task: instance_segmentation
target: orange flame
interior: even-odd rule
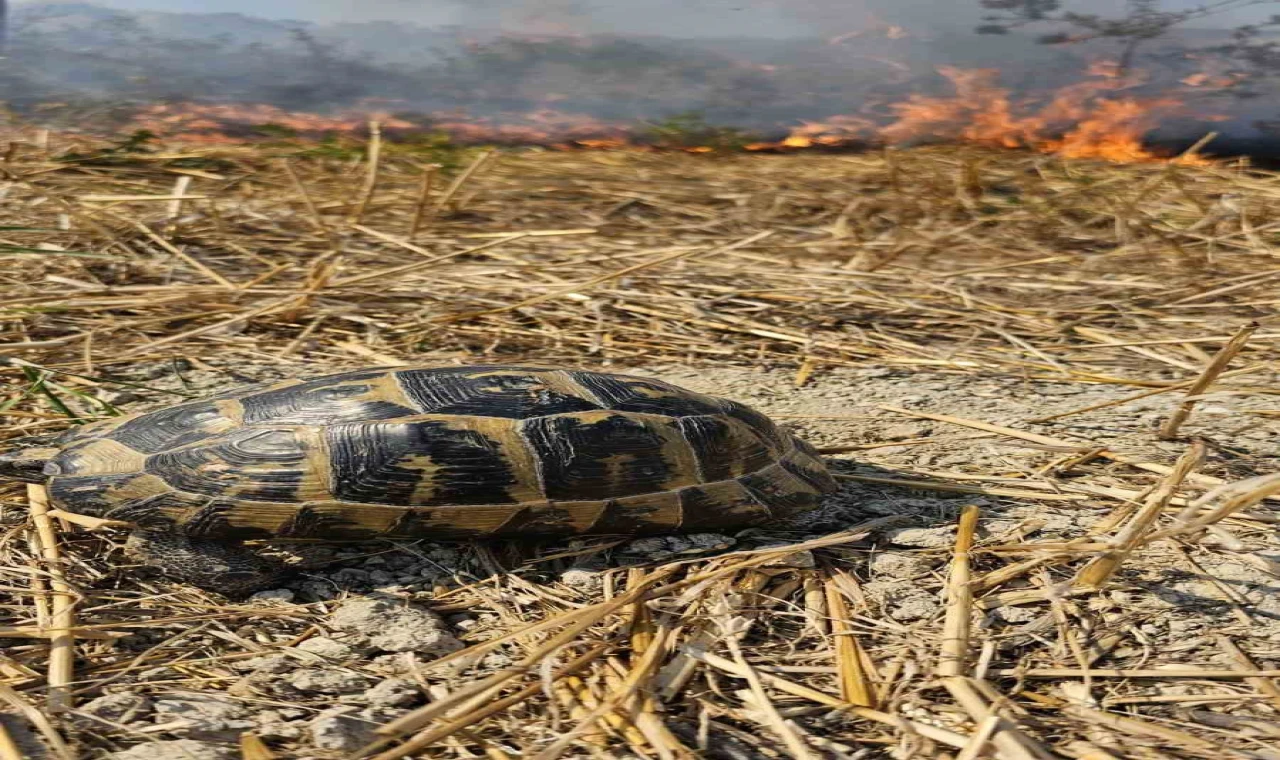
[[[1097,158],[1120,162],[1164,160],[1143,147],[1142,136],[1181,106],[1181,102],[1169,97],[1144,99],[1115,94],[1143,83],[1140,77],[1124,74],[1115,63],[1103,61],[1092,66],[1089,73],[1098,78],[1062,87],[1043,105],[1014,102],[1008,89],[997,86],[998,71],[991,69],[961,69],[943,66],[938,71],[950,81],[956,93],[950,98],[914,94],[888,107],[897,119],[877,129],[858,117],[839,117],[820,123],[809,123],[795,129],[782,142],[754,144],[753,148],[820,145],[868,138],[895,144],[924,140],[960,141],[1009,148],[1028,148],[1073,158]],[[1180,162],[1204,162],[1196,156],[1183,156]]]
[[[930,141],[957,141],[1008,148],[1032,149],[1074,158],[1094,158],[1122,162],[1165,160],[1143,147],[1143,135],[1179,109],[1182,103],[1172,97],[1140,98],[1122,92],[1143,84],[1142,77],[1121,70],[1115,62],[1099,61],[1089,68],[1091,78],[1058,89],[1048,98],[1015,100],[1010,90],[998,85],[998,70],[942,67],[937,70],[950,82],[955,94],[948,96],[913,94],[887,106],[888,119],[846,114],[800,124],[781,140],[754,142],[743,147],[748,150],[792,150]],[[267,105],[164,104],[145,107],[129,126],[149,129],[163,136],[190,141],[221,143],[244,142],[230,133],[251,131],[254,125],[275,124],[303,134],[330,133],[360,134],[371,119],[379,121],[384,130],[438,130],[461,142],[488,142],[593,149],[645,148],[630,125],[546,108],[504,117],[433,116],[427,125],[377,112],[351,112],[328,115],[293,112]],[[1221,76],[1189,77],[1183,83],[1192,87],[1219,86]],[[685,146],[688,152],[713,152],[712,146]],[[1195,156],[1177,159],[1186,162],[1204,162]]]

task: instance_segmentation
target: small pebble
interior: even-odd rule
[[[355,657],[359,654],[359,650],[348,643],[325,637],[314,637],[305,640],[297,645],[297,649],[334,661],[344,661]]]
[[[154,702],[146,696],[133,693],[117,693],[103,695],[80,705],[76,712],[80,723],[89,727],[96,725],[101,728],[104,724],[85,716],[93,716],[109,723],[125,724],[148,717],[153,712]]]
[[[910,579],[930,571],[934,564],[933,560],[925,556],[913,552],[883,551],[872,555],[868,564],[869,569],[874,577],[882,576],[893,579]]]
[[[295,596],[295,592],[289,589],[280,588],[278,589],[269,589],[258,592],[249,597],[249,601],[253,602],[276,603],[287,603],[292,602]]]
[[[940,526],[942,527],[924,528],[920,527],[900,528],[886,531],[885,535],[888,540],[895,545],[921,548],[934,548],[949,547],[953,545],[955,530],[954,526]]]
[[[357,673],[335,669],[305,668],[294,672],[289,678],[289,684],[301,692],[318,692],[328,694],[341,694],[361,691],[369,687],[369,679]]]
[[[312,742],[317,749],[345,752],[354,751],[370,743],[375,737],[374,730],[377,724],[359,717],[357,708],[350,706],[338,706],[322,712],[308,723]]]
[[[378,707],[407,707],[419,701],[422,697],[421,690],[411,681],[399,678],[389,678],[380,682],[364,692],[364,698],[370,705]]]
[[[362,636],[371,647],[390,652],[417,652],[439,656],[461,649],[464,645],[456,639],[439,616],[423,608],[389,597],[369,596],[349,598],[330,614],[330,622],[335,628]]]
[[[913,581],[891,580],[893,581],[872,581],[865,583],[862,587],[867,596],[878,602],[884,613],[898,622],[908,622],[928,618],[935,614],[940,608],[936,595],[923,589]]]
[[[237,665],[238,669],[246,670],[261,673],[284,673],[293,670],[297,667],[297,661],[283,654],[271,654],[245,660]]]
[[[243,731],[252,728],[254,724],[245,718],[246,710],[243,704],[237,700],[219,693],[203,692],[173,692],[156,699],[154,721],[159,724],[183,723],[184,727],[176,730],[193,739],[213,741],[235,741]]]
[[[561,573],[560,580],[563,584],[577,590],[589,593],[601,587],[603,583],[602,573],[578,568],[570,568]]]

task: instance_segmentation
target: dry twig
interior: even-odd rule
[[[1197,398],[1212,386],[1236,355],[1244,348],[1250,337],[1259,327],[1258,322],[1250,322],[1239,330],[1219,351],[1187,390],[1187,397],[1161,428],[1160,433],[1161,437],[1167,439],[1176,438],[1178,430],[1194,408]]]

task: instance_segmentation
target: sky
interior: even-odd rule
[[[697,36],[730,36],[735,35],[786,36],[831,35],[867,26],[889,23],[911,26],[943,24],[971,28],[983,14],[979,0],[361,0],[355,3],[348,0],[94,0],[99,5],[123,9],[188,12],[230,12],[269,18],[322,22],[387,20],[408,21],[426,25],[477,24],[500,19],[504,26],[554,26],[557,18],[572,17],[578,30],[601,33],[622,32],[684,36],[697,29]],[[1211,26],[1229,27],[1280,11],[1280,1],[1235,13],[1216,16]],[[1063,9],[1110,14],[1121,13],[1126,4],[1124,0],[1063,0]],[[1172,11],[1200,5],[1205,0],[1165,0],[1161,7]]]

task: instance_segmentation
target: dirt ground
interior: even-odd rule
[[[845,557],[845,568],[859,579],[865,616],[904,635],[936,625],[944,610],[943,581],[961,507],[979,505],[978,558],[984,546],[1081,539],[1116,509],[1113,500],[1089,497],[1087,487],[1132,484],[1132,477],[1088,476],[1084,493],[1073,491],[1071,473],[1042,478],[1080,501],[1046,501],[849,481],[819,509],[783,525],[734,533],[642,538],[543,566],[519,563],[547,547],[473,546],[422,541],[292,549],[309,567],[291,584],[259,594],[241,610],[241,623],[164,624],[117,641],[109,661],[137,663],[120,671],[74,722],[96,747],[87,757],[143,758],[160,751],[212,758],[237,756],[229,743],[248,730],[298,759],[344,757],[373,740],[372,728],[424,704],[423,685],[412,664],[457,650],[507,622],[499,611],[405,605],[507,572],[516,604],[535,602],[541,592],[582,604],[596,598],[608,573],[825,536],[870,519],[893,518]],[[1098,444],[1148,462],[1171,463],[1188,443],[1159,440],[1155,432],[1181,397],[1167,393],[1037,426],[1025,421],[1133,395],[1131,389],[910,370],[838,369],[817,372],[797,389],[794,371],[657,364],[625,370],[749,403],[822,449],[866,447],[828,456],[837,473],[884,478],[1025,485],[1062,458]],[[1200,546],[1152,545],[1124,568],[1099,617],[1125,631],[1108,656],[1188,663],[1200,667],[1231,669],[1234,661],[1219,646],[1224,635],[1259,656],[1258,668],[1273,669],[1280,658],[1280,544],[1272,530],[1253,527],[1207,538]],[[1235,391],[1205,397],[1183,432],[1211,444],[1204,472],[1236,479],[1280,470],[1280,418],[1263,413],[1275,406],[1275,395]],[[1053,631],[1049,613],[1032,605],[996,605],[978,627],[997,633],[992,665],[1018,667],[1017,652]],[[137,369],[150,386],[221,392],[238,385],[229,374],[169,364]],[[163,579],[101,552],[79,554],[107,598],[113,585],[137,582],[164,594]],[[886,409],[942,414],[1068,439],[1080,449],[1050,447]],[[1204,695],[1204,684],[1171,683],[1136,689],[1144,697]],[[709,757],[774,757],[778,752],[729,743],[704,750]],[[511,665],[512,655],[496,651],[478,663],[487,672]],[[221,651],[193,677],[189,656],[211,647]],[[262,381],[283,375],[276,367],[249,370]],[[1245,727],[1258,733],[1258,757],[1266,757],[1267,730]],[[184,656],[155,658],[156,648],[172,649],[180,643]],[[1263,387],[1276,378],[1254,378]]]
[[[0,758],[335,760],[342,758],[784,758],[1214,759],[1280,760],[1280,501],[1261,497],[1280,467],[1280,404],[1275,303],[1280,177],[1235,166],[1104,165],[959,146],[839,156],[693,156],[628,153],[463,153],[433,185],[423,157],[386,148],[373,168],[366,153],[284,160],[257,149],[221,148],[126,155],[55,137],[43,153],[21,145],[5,164],[8,219],[0,239],[0,414],[8,441],[251,383],[389,363],[531,363],[648,375],[755,406],[824,451],[842,489],[809,515],[733,533],[543,542],[278,544],[266,547],[298,565],[294,580],[240,603],[173,582],[126,556],[123,533],[33,517],[40,490],[0,483],[0,583],[5,587],[0,663]],[[1158,435],[1193,381],[1240,328],[1259,326],[1171,439]]]

